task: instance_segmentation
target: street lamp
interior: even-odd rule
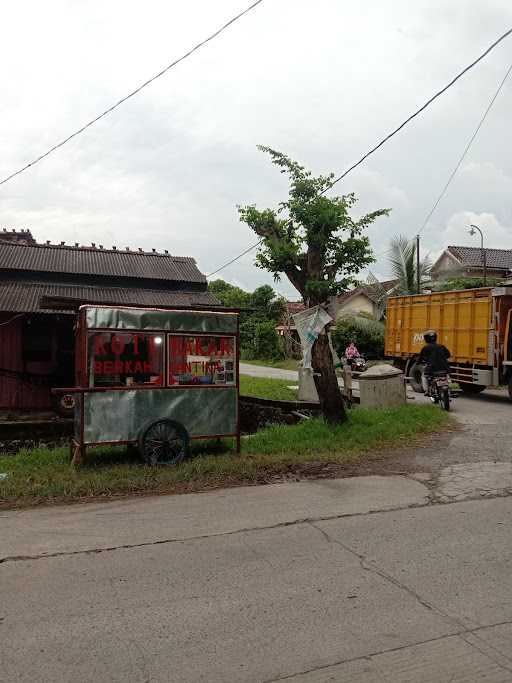
[[[483,243],[483,234],[481,229],[477,226],[471,223],[469,233],[472,236],[476,234],[476,230],[480,234],[481,240],[481,252],[483,268],[483,280],[484,286],[486,286],[487,276],[486,258],[486,254]]]

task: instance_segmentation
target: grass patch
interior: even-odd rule
[[[254,377],[246,375],[240,375],[240,394],[243,396],[251,396],[261,398],[276,400],[286,400],[293,401],[297,400],[297,390],[287,388],[294,385],[293,380],[287,380],[263,378]]]
[[[299,365],[299,361],[295,359],[275,360],[268,360],[256,359],[254,360],[241,360],[240,362],[242,363],[260,366],[276,368],[287,370],[298,371]]]
[[[438,430],[449,423],[449,415],[432,406],[406,406],[387,410],[370,410],[356,409],[350,412],[348,422],[332,430],[320,419],[306,421],[294,426],[272,426],[243,440],[243,450],[240,456],[234,453],[232,443],[194,442],[190,459],[175,467],[150,468],[141,463],[136,454],[121,448],[98,448],[89,450],[86,465],[79,469],[70,467],[68,448],[22,451],[16,456],[0,455],[0,472],[9,474],[7,478],[0,481],[0,508],[20,507],[52,502],[69,502],[75,500],[106,499],[122,495],[148,493],[179,493],[239,484],[264,483],[280,473],[298,470],[306,463],[334,463],[342,465],[353,463],[361,456],[376,453],[382,448],[408,443],[417,436]]]

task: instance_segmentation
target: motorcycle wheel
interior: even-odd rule
[[[447,411],[451,410],[450,409],[450,402],[449,389],[446,387],[442,389],[441,395],[441,399],[440,403],[442,408]]]

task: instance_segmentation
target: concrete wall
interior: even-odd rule
[[[454,258],[445,252],[440,258],[433,269],[431,274],[434,281],[448,279],[452,277],[462,276],[464,275],[460,263]]]

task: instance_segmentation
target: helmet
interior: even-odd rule
[[[424,339],[426,343],[435,343],[437,340],[437,334],[434,330],[429,330],[424,333]]]

